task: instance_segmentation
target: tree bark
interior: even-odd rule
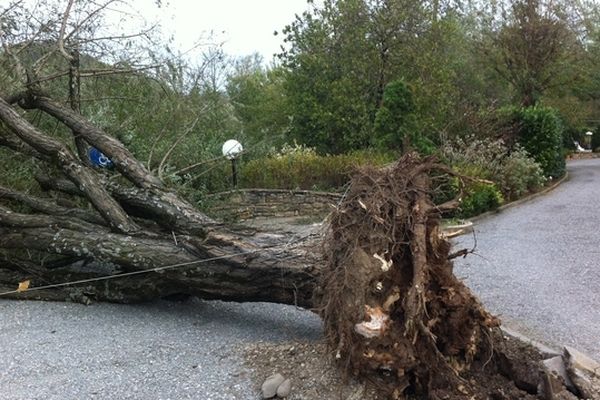
[[[0,208],[0,248],[43,252],[70,259],[70,264],[59,268],[40,268],[34,273],[4,266],[0,274],[0,286],[4,290],[15,289],[18,282],[29,279],[36,287],[86,279],[136,272],[140,274],[52,289],[12,294],[14,298],[30,297],[43,299],[66,300],[73,298],[73,293],[85,293],[86,298],[94,300],[120,302],[145,301],[177,294],[195,295],[202,298],[235,301],[263,301],[297,305],[306,308],[312,308],[312,299],[318,273],[318,257],[302,246],[285,247],[287,238],[256,234],[252,239],[213,233],[200,242],[191,237],[183,236],[172,238],[155,235],[150,233],[131,236],[114,233],[71,219],[13,213]],[[145,273],[140,272],[172,266],[176,267]]]

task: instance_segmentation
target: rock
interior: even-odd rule
[[[509,354],[497,349],[496,354],[500,373],[514,382],[517,387],[518,388],[532,394],[537,393],[539,384],[542,376],[539,370],[539,364],[535,362],[527,360],[513,360]]]
[[[571,347],[565,345],[564,350],[565,358],[570,365],[574,368],[581,370],[589,374],[593,377],[600,378],[600,364],[586,355]]]
[[[276,393],[279,398],[285,398],[290,395],[291,389],[291,381],[290,379],[286,379],[281,383],[277,389]]]
[[[277,394],[277,390],[280,385],[284,382],[285,378],[281,374],[277,373],[267,378],[261,387],[263,399],[267,399],[272,398]]]
[[[600,398],[600,384],[595,384],[591,377],[585,373],[581,370],[570,367],[572,366],[567,366],[567,370],[572,381],[576,387],[579,394],[582,398],[586,400],[591,399],[596,399]]]
[[[567,371],[563,358],[560,356],[556,356],[549,359],[544,360],[542,363],[546,370],[562,380],[562,382],[570,391],[575,392],[576,389],[569,377]]]
[[[546,366],[543,365],[542,376],[538,390],[538,398],[545,400],[578,400],[578,397],[566,388],[561,377],[560,378],[556,372],[550,372]]]
[[[565,345],[564,354],[565,363],[568,375],[582,398],[589,399],[596,399],[600,398],[600,364],[590,358],[582,353]]]

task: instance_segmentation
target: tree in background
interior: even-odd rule
[[[412,144],[419,147],[415,140],[416,135],[414,135],[415,125],[415,117],[414,113],[415,109],[412,92],[408,86],[401,80],[397,80],[389,83],[384,89],[382,104],[376,115],[374,129],[375,134],[374,141],[377,147],[405,150]]]
[[[400,77],[413,88],[415,133],[434,143],[438,143],[440,137],[460,131],[464,124],[464,114],[472,108],[508,97],[496,85],[492,96],[488,95],[489,80],[473,51],[475,25],[470,14],[462,11],[463,3],[450,1],[417,2],[411,1],[390,1],[343,0],[325,2],[323,8],[317,8],[300,16],[283,31],[292,47],[280,56],[287,71],[284,86],[293,118],[290,129],[290,138],[323,151],[334,153],[372,146],[377,114],[382,104],[385,88],[391,81]]]
[[[243,136],[253,144],[253,157],[258,153],[264,154],[264,150],[274,147],[278,147],[285,143],[286,135],[289,129],[290,116],[283,88],[285,76],[281,67],[266,68],[261,57],[254,55],[236,61],[232,72],[228,77],[226,88],[227,93],[237,119],[243,132]]]
[[[489,61],[499,76],[511,85],[520,104],[524,106],[531,106],[537,103],[547,91],[553,88],[568,86],[578,79],[578,65],[583,59],[584,50],[582,41],[584,33],[579,30],[583,27],[573,21],[575,11],[565,2],[558,2],[538,0],[514,0],[509,3],[509,10],[503,11],[501,19],[495,23],[499,25],[496,29],[494,23],[484,45],[486,54],[490,57]]]
[[[287,71],[284,88],[293,116],[290,128],[289,138],[317,149],[322,152],[339,153],[368,146],[370,139],[370,130],[377,107],[377,69],[372,68],[372,61],[377,59],[377,51],[368,40],[370,29],[369,9],[363,0],[352,0],[336,1],[326,0],[322,8],[317,8],[300,16],[283,30],[291,47],[280,56]]]

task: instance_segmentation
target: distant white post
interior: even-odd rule
[[[237,188],[237,169],[236,162],[239,155],[243,152],[243,148],[240,142],[234,139],[230,139],[225,142],[222,147],[222,153],[227,159],[231,160],[232,166],[232,182],[233,188]]]
[[[586,144],[588,148],[589,149],[593,151],[595,149],[592,149],[592,140],[593,132],[589,131],[588,131],[585,133],[586,137]]]

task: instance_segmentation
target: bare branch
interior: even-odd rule
[[[183,131],[177,138],[167,151],[163,157],[159,165],[158,169],[158,173],[159,179],[163,180],[163,174],[165,165],[172,153],[179,144],[196,126],[200,119],[200,114],[207,110],[207,106],[204,106],[190,126]]]
[[[65,40],[68,41],[73,35],[79,31],[81,27],[99,13],[105,9],[111,4],[117,1],[115,0],[109,0],[109,1],[102,5],[101,5],[96,9],[91,12],[81,21],[77,24],[73,30],[66,35]]]
[[[225,158],[224,156],[218,156],[220,157],[216,157],[196,163],[180,169],[172,173],[172,175],[179,175],[183,174],[200,166],[208,164],[217,161],[221,160]]]
[[[58,205],[34,196],[29,195],[0,186],[0,200],[5,199],[14,201],[25,205],[38,212],[61,217],[70,217],[79,219],[94,224],[106,226],[105,221],[98,215],[79,208],[69,208]]]
[[[113,75],[122,74],[133,74],[150,69],[158,68],[161,66],[158,64],[149,65],[137,68],[132,68],[120,69],[116,68],[96,69],[92,69],[82,70],[80,74],[81,77],[96,77]],[[58,72],[57,73],[43,77],[37,78],[30,83],[37,84],[49,81],[65,76],[69,74],[68,70],[64,71]]]
[[[129,39],[144,36],[153,31],[159,25],[154,25],[149,28],[145,30],[138,32],[130,34],[118,35],[111,36],[97,37],[86,39],[79,40],[74,42],[75,45],[80,45],[92,42],[95,42],[111,40],[117,41],[118,40]]]
[[[17,213],[0,206],[0,226],[22,228],[45,228],[49,227],[54,228],[60,228],[86,232],[109,232],[106,228],[77,219],[63,216],[59,217],[38,214],[34,215]]]
[[[89,70],[85,70],[81,72],[81,77],[94,77],[110,75],[123,74],[134,74],[143,71],[158,68],[162,65],[158,64],[149,65],[137,68],[119,69],[113,69],[115,68],[107,69]]]
[[[65,49],[64,44],[64,37],[67,23],[69,16],[74,0],[68,0],[67,6],[62,18],[61,25],[57,42],[57,45],[61,54],[69,61],[73,58]]]

